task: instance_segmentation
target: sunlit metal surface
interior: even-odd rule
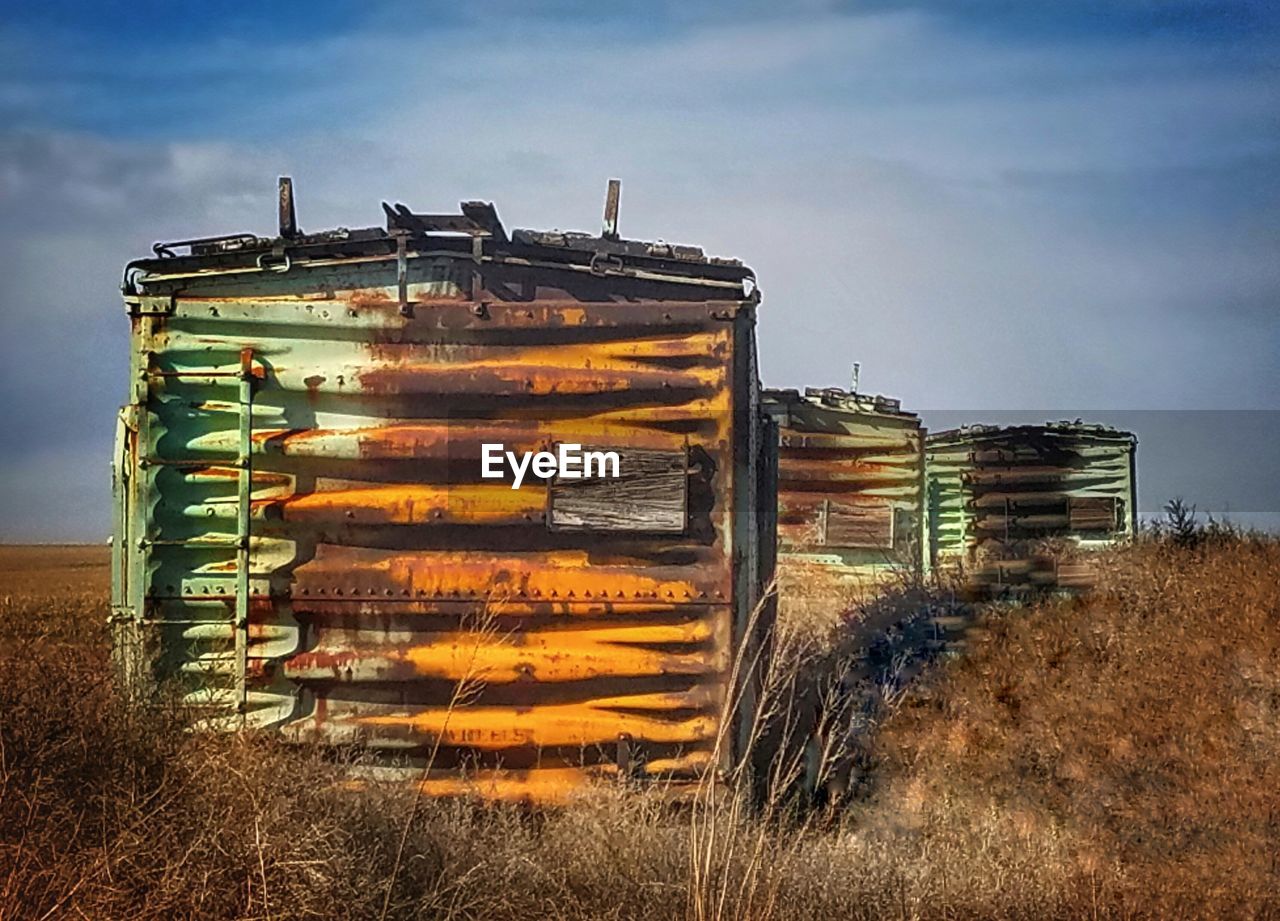
[[[118,525],[114,613],[120,662],[132,679],[177,678],[210,727],[271,726],[292,738],[365,745],[434,792],[476,791],[506,798],[560,799],[593,777],[623,772],[689,782],[740,757],[742,734],[725,693],[735,650],[758,641],[768,617],[747,630],[772,560],[771,482],[764,475],[773,436],[759,408],[750,271],[734,261],[709,259],[693,247],[503,229],[491,206],[466,202],[460,215],[423,215],[388,207],[388,228],[299,233],[290,186],[277,239],[248,235],[157,245],[158,256],[129,265],[124,292],[132,323],[131,401],[121,413],[116,470]],[[625,466],[660,459],[665,470],[685,471],[656,485],[636,476],[616,504],[565,492],[563,528],[547,521],[555,483],[529,475],[520,489],[478,476],[484,442],[523,452],[574,442],[618,450]]]

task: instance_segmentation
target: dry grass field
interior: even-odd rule
[[[456,801],[418,801],[400,786],[352,785],[348,759],[278,746],[269,736],[206,736],[184,732],[180,713],[133,714],[121,705],[108,672],[105,548],[3,548],[0,560],[0,919],[595,918],[1143,918],[1280,916],[1280,545],[1220,535],[1188,546],[1154,539],[1111,555],[1092,598],[989,611],[967,653],[931,669],[879,719],[863,755],[868,775],[857,796],[822,811],[752,816],[727,796],[675,813],[652,795],[608,789],[574,807],[542,812]]]

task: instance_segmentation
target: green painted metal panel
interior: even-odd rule
[[[963,568],[981,584],[1060,586],[1078,576],[1056,572],[1051,545],[1055,540],[1080,549],[1098,549],[1132,536],[1136,532],[1135,437],[1130,433],[1083,423],[1060,423],[1037,426],[998,427],[977,425],[930,435],[925,443],[929,557],[933,566]]]
[[[461,216],[420,215],[388,208],[388,228],[262,239],[250,235],[167,245],[127,269],[125,298],[132,326],[129,404],[122,414],[116,466],[116,639],[123,669],[178,681],[209,728],[274,727],[292,739],[361,743],[421,776],[430,791],[456,791],[463,771],[489,778],[493,795],[554,799],[589,777],[609,772],[625,735],[629,769],[690,782],[744,754],[716,743],[731,711],[725,687],[735,650],[763,641],[750,616],[771,573],[772,517],[758,515],[766,455],[755,361],[755,308],[749,269],[685,246],[502,229],[490,207],[467,203]],[[627,456],[687,457],[685,528],[655,534],[619,526],[557,530],[547,524],[550,481],[533,476],[520,488],[480,478],[480,445],[495,442],[517,451],[570,442],[617,448]],[[474,679],[486,686],[479,705],[457,714],[448,705],[457,684]]]

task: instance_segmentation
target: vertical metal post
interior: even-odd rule
[[[632,779],[634,766],[633,762],[632,741],[631,735],[625,732],[617,734],[615,760],[617,768],[619,781]]]
[[[136,408],[133,454],[133,473],[126,498],[127,521],[124,528],[129,541],[124,550],[127,569],[125,599],[133,623],[121,625],[123,645],[121,649],[128,693],[138,699],[150,689],[144,687],[149,670],[144,660],[144,628],[142,624],[149,616],[148,603],[151,576],[149,540],[152,536],[152,503],[146,499],[154,494],[154,470],[148,461],[154,449],[151,423],[153,410],[151,385],[152,347],[160,320],[155,315],[141,314],[137,316],[138,329],[137,344],[130,357],[133,376],[132,403]]]
[[[1138,497],[1136,481],[1136,456],[1137,440],[1134,436],[1128,447],[1128,500],[1129,504],[1126,536],[1133,536],[1137,533],[1138,521]]]
[[[279,236],[286,239],[296,237],[299,233],[296,215],[292,182],[291,177],[280,177],[278,191],[278,222]]]
[[[403,230],[397,230],[393,232],[396,243],[397,267],[397,279],[399,310],[401,316],[409,317],[413,315],[413,309],[409,302],[408,295],[408,266],[407,243],[408,233]]]
[[[242,714],[247,710],[247,665],[250,592],[250,562],[252,461],[253,349],[241,349],[239,381],[239,441],[238,464],[239,468],[236,552],[235,635],[235,711]]]
[[[620,179],[609,179],[604,212],[602,236],[606,239],[614,240],[618,238],[618,218],[620,199]]]
[[[919,450],[917,465],[917,491],[918,499],[916,506],[918,519],[915,523],[915,532],[917,543],[915,564],[921,576],[927,575],[932,569],[932,555],[930,551],[932,516],[932,498],[926,472],[927,429],[921,426],[918,430]]]

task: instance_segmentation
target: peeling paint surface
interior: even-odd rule
[[[750,270],[694,250],[603,239],[507,233],[497,224],[436,233],[433,217],[389,212],[389,228],[267,240],[196,241],[190,252],[131,263],[126,283],[132,338],[133,402],[122,411],[116,466],[118,525],[115,610],[122,659],[133,673],[180,680],[211,728],[273,727],[292,739],[363,744],[431,792],[466,792],[511,799],[561,799],[593,778],[626,773],[689,783],[738,757],[726,689],[735,649],[752,641],[747,623],[767,574],[760,534],[773,521],[756,517],[760,437]],[[660,498],[684,503],[683,527],[647,533],[643,491],[608,519],[563,530],[548,526],[550,482],[529,475],[521,487],[480,477],[481,446],[487,442],[515,451],[552,450],[558,442],[601,446],[680,459],[679,491]]]

